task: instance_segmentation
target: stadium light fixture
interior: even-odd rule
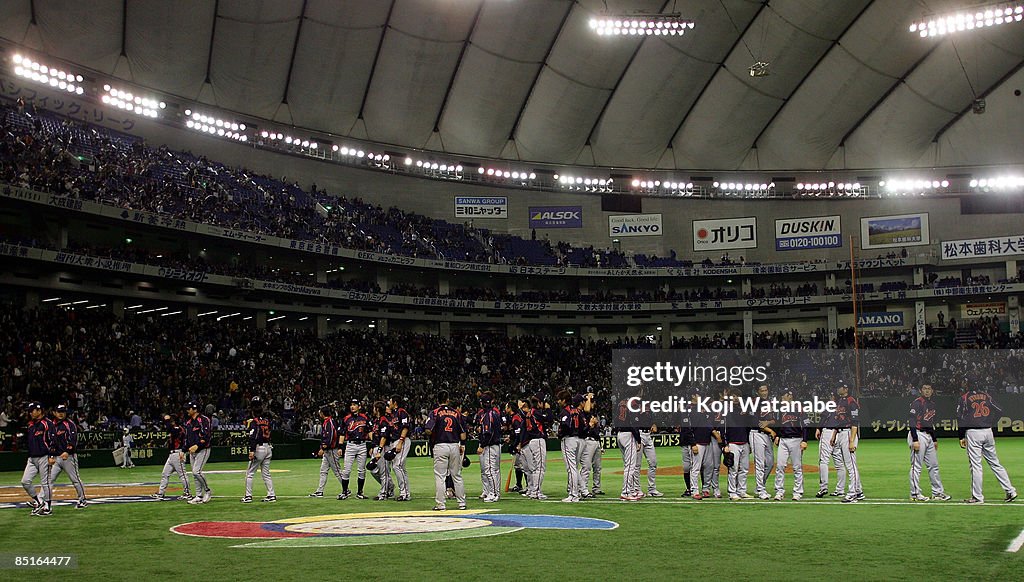
[[[909,32],[917,35],[922,38],[928,38],[977,29],[1024,21],[1024,2],[1002,2],[941,15],[937,15],[912,22],[908,28]]]
[[[728,196],[759,197],[767,196],[775,191],[777,185],[772,181],[762,181],[724,182],[715,181],[712,185],[714,189],[720,193]]]
[[[73,94],[84,95],[83,83],[85,78],[80,74],[76,74],[64,69],[49,66],[17,53],[10,57],[14,65],[14,72],[17,76]]]
[[[864,185],[859,182],[839,182],[829,181],[827,182],[797,182],[794,187],[797,195],[818,197],[822,196],[831,197],[860,197],[866,195],[867,189]]]
[[[879,182],[879,188],[883,188],[888,196],[925,195],[931,193],[940,193],[945,190],[950,186],[950,182],[945,179],[940,180],[938,179],[917,178],[913,179],[900,179],[884,180]]]
[[[976,179],[971,179],[969,183],[970,188],[976,190],[985,192],[994,191],[1014,191],[1024,189],[1024,176],[1001,176],[997,177]]]
[[[176,310],[178,311],[169,312],[161,314],[161,317],[164,317],[176,315],[183,313],[183,311],[181,310]]]
[[[283,319],[287,316],[283,315],[282,315],[274,317],[270,318],[269,318],[265,321],[269,322],[276,321],[282,319]]]
[[[60,300],[60,297],[54,297],[52,298],[44,299],[40,302],[51,302]]]
[[[559,174],[555,174],[553,178],[561,188],[571,191],[602,192],[611,192],[613,185],[613,178],[607,178],[587,177]]]
[[[129,91],[115,88],[108,84],[104,84],[101,99],[102,103],[142,116],[152,118],[157,118],[160,110],[166,108],[166,103],[152,98],[134,94]]]
[[[497,181],[510,180],[516,183],[524,184],[529,181],[535,180],[537,176],[535,172],[530,172],[523,170],[503,168],[485,167],[481,167],[477,170],[482,179]]]
[[[247,129],[246,123],[235,121],[231,121],[204,114],[187,108],[185,112],[187,117],[185,124],[187,128],[214,136],[230,139],[244,143],[248,141],[248,136],[244,133]]]
[[[589,19],[589,28],[600,36],[623,36],[642,37],[651,36],[670,37],[683,36],[686,31],[694,29],[694,21],[683,19],[679,13],[651,14],[639,14],[617,15],[604,14],[597,18]]]

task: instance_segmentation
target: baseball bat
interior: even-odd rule
[[[507,477],[504,492],[509,492],[510,488],[511,479],[513,474],[515,470],[514,464],[514,462],[512,467],[511,467]]]

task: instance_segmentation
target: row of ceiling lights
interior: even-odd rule
[[[84,76],[45,65],[16,53],[12,58],[16,65],[15,72],[25,77],[61,89],[81,94]],[[185,127],[209,135],[246,143],[252,130],[243,122],[221,118],[185,108]],[[158,117],[167,103],[104,84],[101,102],[146,117]],[[435,177],[460,180],[464,178],[462,163],[419,160],[410,156],[405,158],[405,170]],[[391,154],[367,152],[362,149],[334,144],[330,148],[332,155],[353,163],[368,165],[389,171],[394,169]],[[587,177],[553,174],[556,187],[570,191],[609,192],[615,191],[612,177]],[[512,185],[530,187],[537,178],[536,171],[481,166],[477,168],[478,178]],[[692,182],[663,181],[635,178],[630,183],[633,190],[646,193],[691,194],[696,190]],[[859,183],[831,182],[798,182],[795,187],[797,195],[806,193],[867,194]],[[949,180],[895,180],[878,184],[886,192],[917,192],[938,191],[949,187]],[[258,135],[272,145],[281,143],[310,151],[319,150],[324,144],[314,139],[302,138],[262,129]],[[715,182],[713,186],[721,192],[761,194],[774,187],[774,182]],[[1008,190],[1024,188],[1024,184],[1004,179],[997,188],[995,180],[980,179],[981,186],[972,184],[971,188]]]
[[[1024,21],[1024,5],[1017,3],[995,5],[971,11],[950,14],[913,22],[908,28],[909,32],[918,34],[922,38],[941,36],[952,33]]]

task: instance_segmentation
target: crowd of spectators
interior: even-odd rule
[[[384,208],[356,197],[334,196],[312,184],[307,191],[294,181],[224,165],[200,155],[147,146],[141,139],[40,111],[0,102],[0,181],[53,194],[172,216],[177,218],[287,238],[333,244],[348,248],[404,256],[502,264],[622,267],[631,265],[623,253],[616,251],[528,241],[513,235],[494,236],[486,229],[434,219],[395,208]]]
[[[395,332],[385,335],[369,330],[347,330],[319,339],[307,332],[275,327],[260,329],[238,322],[126,314],[123,320],[104,310],[76,310],[45,307],[29,309],[8,305],[0,309],[0,349],[3,353],[0,408],[9,424],[20,422],[23,404],[32,399],[51,405],[67,401],[83,428],[112,429],[133,423],[151,427],[165,413],[180,413],[182,403],[195,399],[225,427],[242,421],[247,402],[258,394],[278,417],[281,428],[305,434],[314,426],[315,409],[325,403],[355,397],[370,403],[399,393],[419,425],[434,404],[433,397],[443,387],[451,391],[459,402],[473,407],[480,392],[488,389],[502,398],[538,394],[548,399],[561,388],[580,390],[590,387],[603,397],[602,414],[610,414],[611,350],[618,348],[654,348],[656,336],[599,340],[566,337],[466,335],[446,339],[436,335]],[[673,337],[672,349],[754,349],[780,351],[821,348],[829,344],[825,329],[809,333],[772,331],[754,333],[752,346],[745,346],[741,332]],[[1020,355],[1024,335],[1008,336],[993,317],[972,322],[980,331],[970,348],[1012,348]],[[857,342],[862,349],[904,349],[914,347],[909,331],[861,333]],[[852,330],[841,330],[834,347],[852,348]],[[1020,390],[1019,381],[1011,378],[999,391]],[[873,394],[886,394],[888,384],[874,384]]]

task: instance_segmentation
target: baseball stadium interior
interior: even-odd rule
[[[657,580],[707,573],[730,580],[850,578],[872,580],[1023,579],[1024,509],[1016,488],[1024,473],[1024,108],[1024,3],[939,0],[6,0],[0,11],[0,572],[91,580],[168,579],[184,572],[226,579],[307,579],[337,572],[372,579],[439,571],[468,580],[516,577]],[[766,379],[737,384],[663,379],[659,371],[700,361],[719,364],[768,362]],[[724,405],[758,397],[775,409],[702,410],[700,400]],[[661,416],[654,395],[694,406]],[[516,555],[520,573],[497,562]]]

